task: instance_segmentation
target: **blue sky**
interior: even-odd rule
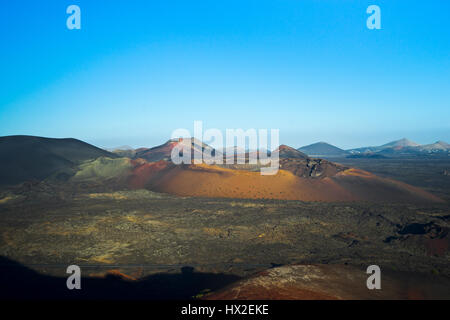
[[[104,147],[124,145],[151,146],[163,143],[177,127],[193,130],[193,120],[202,120],[206,128],[279,128],[281,142],[296,147],[319,141],[326,141],[345,148],[379,144],[404,137],[423,143],[450,139],[450,33],[449,21],[450,2],[445,0],[415,1],[302,0],[258,1],[233,0],[197,1],[142,1],[11,0],[0,2],[0,135],[26,134],[53,137],[73,137]],[[67,30],[66,7],[75,3],[81,7],[81,30]],[[381,9],[381,30],[366,29],[366,7],[376,3]]]

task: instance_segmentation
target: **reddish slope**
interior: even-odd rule
[[[276,175],[270,176],[263,176],[258,172],[254,172],[221,168],[215,166],[201,165],[192,165],[188,166],[178,166],[174,168],[161,177],[158,181],[150,181],[149,186],[152,190],[184,196],[216,197],[237,198],[254,198],[252,199],[264,198],[313,201],[315,200],[326,200],[330,201],[343,200],[352,200],[351,195],[334,184],[330,181],[324,181],[304,179],[297,177],[288,171],[280,170]]]
[[[150,162],[150,163],[142,159],[135,160],[131,160],[134,165],[135,165],[134,169],[130,175],[128,180],[129,186],[133,189],[140,189],[145,188],[149,181],[158,179],[161,173],[168,168],[171,164],[166,161]]]
[[[299,176],[287,170],[281,170],[274,176],[264,176],[257,172],[229,169],[204,164],[198,165],[182,165],[178,166],[162,161],[158,163],[141,165],[136,168],[130,181],[130,185],[135,188],[144,186],[153,191],[169,193],[182,196],[241,198],[263,199],[261,198],[311,201],[345,201],[408,202],[430,202],[441,201],[438,198],[418,188],[392,180],[378,177],[365,171],[354,169],[345,169],[324,178],[315,178]]]
[[[382,269],[382,290],[368,290],[366,285],[367,277],[365,270],[345,265],[290,265],[267,270],[249,278],[240,281],[226,288],[204,297],[209,300],[331,300],[345,300],[362,299],[366,300],[377,299],[450,299],[448,288],[450,284],[449,279],[430,275],[396,272]]]

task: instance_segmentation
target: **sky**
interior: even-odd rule
[[[420,143],[431,143],[439,140],[450,141],[450,0],[413,1],[355,0],[226,0],[96,1],[57,0],[5,0],[0,2],[0,136],[24,134],[58,138],[73,137],[101,147],[133,146],[148,147],[164,143],[176,128],[192,130],[194,120],[203,121],[204,129],[280,129],[280,143],[297,147],[323,140],[343,148],[377,145],[405,137]],[[68,30],[66,8],[73,3],[81,8],[81,30]],[[381,30],[369,30],[366,25],[368,5],[377,4],[381,10]]]

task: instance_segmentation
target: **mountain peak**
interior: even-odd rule
[[[432,144],[424,145],[419,148],[423,151],[430,152],[449,152],[450,150],[450,144],[440,140]]]
[[[406,138],[401,138],[403,139],[396,140],[385,144],[380,147],[416,147],[421,145],[417,143]]]
[[[279,155],[280,158],[295,158],[304,159],[308,158],[308,156],[302,152],[296,149],[289,146],[283,144],[278,147]]]
[[[342,156],[348,153],[345,150],[341,149],[326,142],[322,141],[320,142],[315,143],[296,149],[310,156]]]

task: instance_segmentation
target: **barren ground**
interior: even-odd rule
[[[108,188],[103,185],[87,184],[60,185],[44,183],[37,183],[0,191],[0,255],[44,274],[66,277],[65,270],[68,265],[75,264],[81,266],[84,276],[97,277],[113,273],[129,279],[140,279],[156,274],[179,274],[182,267],[191,266],[195,272],[244,277],[274,266],[292,264],[346,264],[360,269],[376,263],[383,269],[398,272],[410,272],[450,279],[449,231],[450,227],[449,203],[425,205],[349,202],[332,203],[277,200],[253,200],[179,197],[142,190],[130,191]],[[207,283],[203,283],[197,290],[212,287]]]

